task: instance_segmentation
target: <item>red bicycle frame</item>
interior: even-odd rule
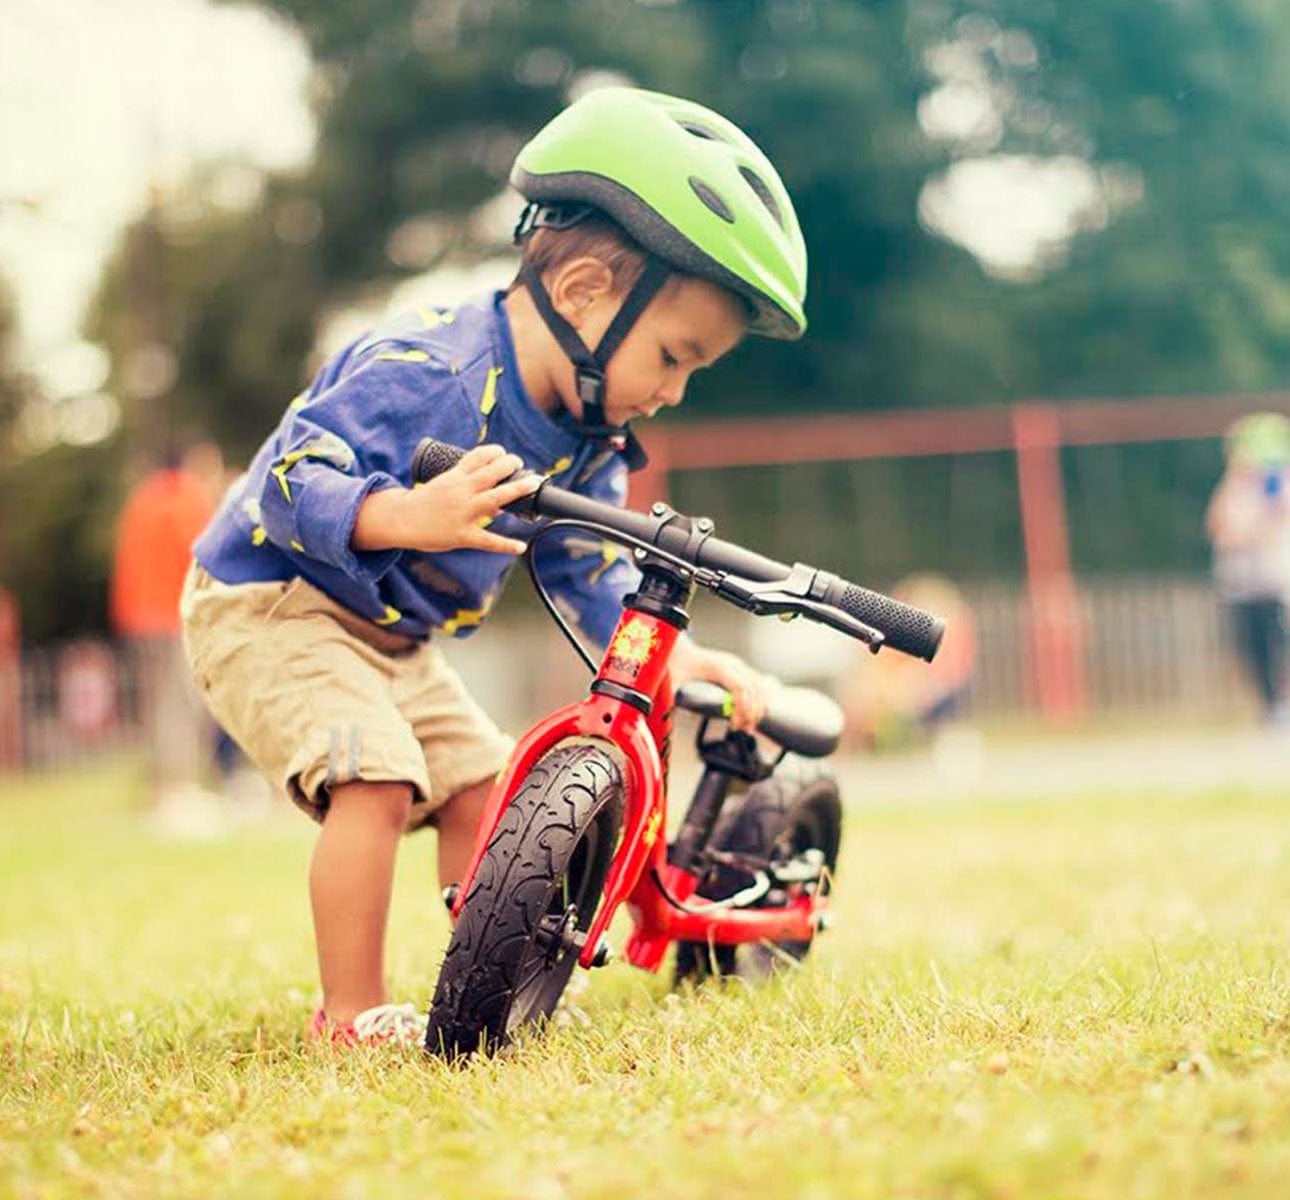
[[[617,909],[626,902],[635,927],[624,948],[624,957],[635,966],[656,972],[671,941],[681,940],[725,944],[761,941],[810,941],[829,902],[823,895],[800,894],[781,907],[739,909],[692,901],[701,879],[667,861],[665,836],[668,751],[673,701],[669,664],[680,631],[675,624],[635,607],[625,607],[587,698],[546,716],[523,737],[493,787],[480,824],[470,862],[451,906],[454,920],[461,911],[482,858],[504,810],[537,762],[560,743],[570,739],[592,739],[613,744],[626,766],[623,834],[606,879],[602,898],[579,955],[579,965],[590,968]]]

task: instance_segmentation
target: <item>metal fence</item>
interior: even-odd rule
[[[28,766],[58,765],[136,746],[142,737],[138,688],[130,659],[121,645],[94,639],[79,640],[26,650],[21,657],[19,676],[21,759]]]
[[[1093,716],[1224,717],[1251,704],[1231,657],[1221,608],[1208,582],[1188,579],[1094,581],[1083,584],[1072,619],[1084,624],[1087,681]],[[25,650],[21,659],[20,688],[19,718],[22,763],[39,767],[63,764],[139,745],[141,700],[130,657],[118,646],[102,641],[80,641]],[[584,670],[549,623],[532,613],[499,618],[483,635],[460,642],[445,642],[448,655],[480,702],[507,730],[519,731],[540,714],[580,696],[587,680]],[[750,619],[717,603],[699,601],[694,632],[699,640],[733,650],[789,679],[833,689],[862,649],[836,633],[805,624]],[[995,586],[965,589],[977,624],[978,658],[969,704],[977,719],[1027,717],[1035,713],[1026,625],[1027,599],[1021,587]]]
[[[1074,616],[1084,626],[1087,677],[1092,711],[1097,714],[1172,713],[1221,716],[1249,702],[1239,680],[1226,635],[1223,609],[1208,584],[1189,581],[1132,581],[1116,580],[1081,588],[1080,609]],[[1026,597],[1014,590],[982,589],[971,596],[981,643],[976,701],[982,712],[1001,715],[1026,714],[1032,707],[1024,633]]]

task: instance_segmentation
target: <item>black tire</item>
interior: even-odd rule
[[[743,795],[729,798],[708,845],[714,849],[781,864],[811,848],[822,852],[827,870],[823,890],[835,872],[841,839],[842,811],[836,780],[825,772],[807,779],[772,776],[751,786]],[[763,979],[781,968],[806,958],[814,940],[713,946],[703,942],[678,942],[674,982],[699,981],[710,976],[738,976],[750,981]],[[724,900],[750,884],[750,874],[735,867],[723,866],[710,871],[697,891],[700,898]],[[771,892],[756,907],[787,904],[786,894]]]
[[[480,1050],[490,1052],[506,1045],[522,1025],[543,1022],[555,1008],[576,965],[577,955],[563,947],[555,932],[567,918],[569,926],[585,932],[591,923],[616,846],[622,817],[623,789],[620,767],[606,751],[592,744],[560,745],[537,763],[509,803],[485,852],[445,954],[431,1008],[426,1040],[427,1050],[452,1059]]]

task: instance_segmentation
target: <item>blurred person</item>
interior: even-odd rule
[[[426,306],[366,333],[330,360],[289,408],[196,546],[183,604],[188,659],[213,712],[265,774],[321,826],[309,878],[322,996],[310,1032],[333,1041],[420,1041],[426,1015],[387,999],[382,957],[399,834],[434,824],[441,884],[457,882],[466,867],[491,785],[513,748],[443,659],[434,639],[470,633],[484,621],[532,527],[502,510],[536,485],[508,477],[527,468],[570,490],[622,505],[629,471],[645,460],[629,424],[681,403],[690,375],[713,364],[751,332],[784,339],[804,333],[805,250],[791,201],[772,165],[737,127],[696,103],[635,89],[605,87],[569,105],[519,152],[511,180],[527,202],[516,230],[522,263],[511,288],[450,309]],[[536,555],[546,584],[592,640],[605,645],[638,573],[625,557],[585,553],[561,538],[549,538]],[[733,725],[751,729],[764,713],[766,680],[735,656],[703,648],[683,636],[672,664],[679,681],[701,678],[728,687],[734,699]],[[457,466],[423,485],[409,486],[415,448],[426,435],[471,449]]]
[[[0,584],[0,771],[17,768],[22,764],[23,748],[23,716],[21,648],[21,620],[17,597],[10,591]]]
[[[956,730],[966,710],[977,659],[977,639],[974,615],[958,589],[948,579],[930,573],[908,577],[893,588],[892,595],[908,603],[937,613],[946,619],[946,629],[939,653],[930,664],[901,655],[863,653],[839,684],[838,693],[852,740],[879,751],[931,739],[935,752],[953,758],[963,738],[941,736],[948,730]]]
[[[223,486],[223,464],[219,449],[209,441],[188,438],[168,447],[157,466],[129,490],[117,523],[110,587],[110,619],[115,632],[125,641],[136,684],[139,709],[145,733],[153,814],[164,827],[183,833],[185,825],[208,827],[210,798],[201,788],[202,775],[210,760],[210,723],[187,675],[180,636],[179,601],[194,541],[213,515]]]
[[[1219,593],[1226,605],[1237,656],[1255,688],[1265,723],[1282,727],[1290,717],[1286,699],[1286,647],[1285,602],[1290,579],[1290,420],[1278,413],[1256,413],[1237,421],[1226,437],[1226,467],[1207,508],[1206,527],[1212,546],[1214,571]]]

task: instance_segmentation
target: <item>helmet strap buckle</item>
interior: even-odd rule
[[[592,412],[601,416],[597,423],[603,423],[603,399],[605,387],[605,372],[597,366],[584,363],[576,365],[575,370],[576,391],[584,411],[584,422],[592,417]]]
[[[598,366],[583,363],[575,366],[575,385],[582,407],[582,417],[576,424],[581,434],[603,443],[615,452],[623,454],[630,470],[635,471],[646,465],[648,457],[629,424],[615,425],[607,421],[603,406],[605,374]]]
[[[559,230],[568,229],[586,219],[595,211],[591,206],[583,204],[548,204],[532,201],[525,205],[514,228],[512,237],[514,244],[521,244],[531,233],[540,228]]]

